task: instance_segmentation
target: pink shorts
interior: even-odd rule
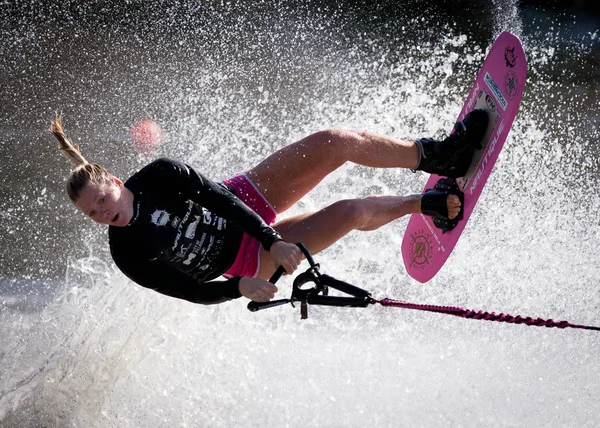
[[[275,221],[277,213],[272,206],[245,174],[239,174],[232,178],[225,180],[224,184],[234,189],[236,196],[263,219],[267,225],[272,225]],[[261,247],[261,243],[257,240],[244,232],[240,247],[233,265],[222,275],[227,278],[237,276],[256,277],[260,268],[260,261],[259,256]]]

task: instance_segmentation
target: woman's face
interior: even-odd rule
[[[127,225],[130,221],[133,215],[133,195],[123,184],[118,178],[112,177],[110,183],[104,183],[100,184],[90,182],[83,188],[75,205],[78,209],[97,223],[122,227]]]

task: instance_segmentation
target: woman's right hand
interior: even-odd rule
[[[239,282],[239,292],[245,297],[256,302],[266,302],[270,301],[278,290],[275,285],[266,280],[259,278],[242,277]]]
[[[298,267],[302,260],[303,254],[299,247],[295,244],[288,243],[282,240],[280,240],[273,243],[269,251],[275,268],[282,266],[285,270],[287,274],[292,274]]]

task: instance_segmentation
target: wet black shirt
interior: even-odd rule
[[[184,163],[166,159],[160,159],[144,167],[124,184],[134,195],[134,215],[128,226],[124,227],[109,226],[109,238],[112,257],[121,271],[136,283],[164,294],[197,303],[209,304],[218,303],[241,296],[238,287],[240,277],[235,277],[225,281],[211,281],[224,273],[234,263],[244,232],[256,238],[267,249],[281,237],[255,213],[237,198],[225,185],[211,181]]]

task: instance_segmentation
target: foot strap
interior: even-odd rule
[[[432,217],[434,225],[442,230],[443,234],[455,228],[458,223],[463,217],[464,194],[459,188],[455,179],[451,178],[441,178],[436,184],[433,189],[427,189],[421,198],[421,212]],[[458,196],[461,203],[459,214],[453,219],[448,219],[447,200],[447,196],[450,194]]]

